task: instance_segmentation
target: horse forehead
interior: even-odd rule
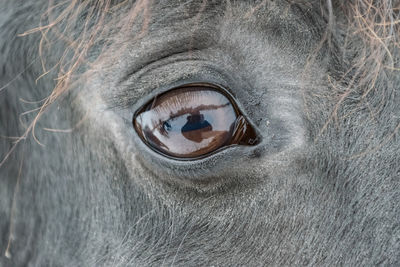
[[[176,24],[180,26],[179,30],[185,30],[185,25],[191,26],[193,32],[205,26],[217,27],[225,22],[238,21],[242,24],[247,24],[257,30],[258,26],[273,25],[276,30],[283,28],[293,27],[297,27],[299,23],[306,23],[311,27],[316,27],[317,22],[313,16],[318,15],[309,8],[305,9],[301,4],[291,3],[284,1],[261,1],[257,4],[252,1],[238,1],[234,2],[228,1],[209,1],[204,0],[200,1],[190,1],[183,3],[164,3],[156,4],[151,6],[151,11],[147,12],[144,16],[152,16],[152,22],[156,24],[155,28],[166,27]],[[297,28],[297,30],[307,30],[301,29]]]

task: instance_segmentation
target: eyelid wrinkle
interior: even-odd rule
[[[177,37],[177,39],[167,41],[163,40],[159,43],[155,42],[152,43],[152,46],[148,47],[143,54],[139,54],[135,57],[135,61],[132,62],[133,66],[126,71],[118,81],[117,84],[120,84],[126,81],[132,76],[138,73],[142,70],[146,69],[151,68],[152,65],[156,65],[160,62],[172,57],[183,54],[188,54],[185,60],[197,60],[194,56],[195,53],[211,46],[211,42],[203,38],[201,39],[194,36],[186,36],[184,37]]]

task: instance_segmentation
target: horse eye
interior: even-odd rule
[[[137,111],[133,119],[133,125],[139,135],[144,142],[154,150],[164,155],[175,158],[184,159],[191,159],[203,157],[224,147],[231,145],[255,145],[257,142],[257,135],[252,127],[243,116],[230,95],[221,88],[210,84],[191,84],[173,89],[157,96]]]

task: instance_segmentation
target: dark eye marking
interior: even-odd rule
[[[141,138],[146,144],[154,150],[166,156],[178,159],[194,159],[207,156],[218,150],[231,145],[254,145],[259,141],[255,131],[244,117],[231,96],[224,90],[217,86],[209,84],[189,84],[184,86],[172,89],[162,94],[157,96],[137,111],[133,119],[133,123],[134,127]]]

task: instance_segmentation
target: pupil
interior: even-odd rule
[[[187,116],[187,120],[186,124],[182,127],[181,131],[183,136],[188,139],[195,142],[199,143],[204,139],[203,134],[204,133],[210,131],[212,131],[212,126],[208,121],[204,119],[204,115],[199,112]]]

